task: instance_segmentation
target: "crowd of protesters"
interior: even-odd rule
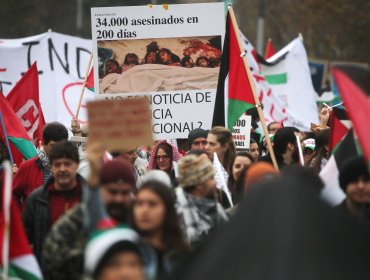
[[[271,154],[266,147],[266,139],[251,139],[249,150],[237,151],[233,142],[231,132],[226,128],[217,126],[208,131],[198,128],[190,131],[187,141],[188,151],[181,153],[176,145],[166,140],[156,141],[150,153],[144,153],[139,148],[129,151],[111,151],[112,159],[107,159],[104,146],[98,143],[90,144],[83,151],[68,141],[68,129],[56,122],[47,124],[43,131],[43,145],[36,157],[22,163],[15,174],[13,185],[13,195],[22,214],[25,231],[34,253],[46,279],[138,279],[171,279],[177,272],[192,266],[192,257],[197,251],[208,250],[213,246],[212,237],[219,237],[237,217],[245,214],[242,209],[244,204],[254,204],[248,198],[252,193],[269,196],[269,186],[281,182],[275,189],[286,191],[284,184],[295,184],[297,188],[313,193],[313,200],[320,201],[319,193],[324,186],[318,175],[319,171],[326,165],[329,157],[328,144],[328,107],[320,111],[320,123],[312,132],[302,132],[293,127],[285,127],[279,123],[273,122],[267,125],[279,171],[273,167]],[[358,156],[347,159],[340,169],[339,176],[340,187],[346,194],[346,200],[329,211],[333,219],[354,220],[359,230],[370,234],[368,227],[370,215],[369,207],[370,191],[369,171],[363,158]],[[299,165],[298,135],[304,158],[304,167]],[[72,131],[77,134],[81,132],[79,122],[72,120]],[[255,224],[249,224],[251,230],[265,221],[258,220],[255,212]],[[270,208],[277,212],[273,201],[270,205],[261,204],[259,209]],[[249,265],[241,259],[236,265],[243,267]],[[89,168],[82,170],[78,166],[84,162]],[[244,250],[257,250],[252,245]],[[259,233],[274,236],[275,232]]]

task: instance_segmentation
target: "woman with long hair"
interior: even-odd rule
[[[180,259],[188,250],[188,246],[184,239],[175,207],[175,203],[172,191],[165,185],[158,181],[151,180],[143,184],[138,191],[133,208],[133,219],[134,227],[140,235],[145,244],[152,248],[155,252],[157,257],[157,279],[162,279],[162,277],[170,275],[174,268],[178,263]]]

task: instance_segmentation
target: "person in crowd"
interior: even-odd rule
[[[314,170],[318,173],[324,168],[329,158],[329,144],[330,130],[331,129],[328,128],[317,131],[317,134],[315,142],[315,149],[312,155],[310,161],[306,164],[308,164],[315,169]]]
[[[108,59],[104,64],[103,69],[104,77],[108,75],[109,74],[115,73],[116,74],[120,74],[122,71],[122,69],[119,64],[115,59]]]
[[[176,162],[182,157],[177,148],[177,147],[169,143],[165,140],[161,140],[152,148],[151,154],[149,158],[148,170],[153,170],[158,169],[166,172],[170,176],[173,187],[177,185],[174,169],[173,162]]]
[[[359,218],[359,219],[364,218],[369,219],[370,217],[369,207],[370,197],[370,180],[369,171],[365,162],[362,156],[357,156],[348,159],[344,162],[339,172],[339,181],[341,189],[346,193],[346,197],[340,205],[336,206],[336,212],[342,215],[354,217]]]
[[[262,140],[261,147],[261,151],[260,156],[265,156],[269,154],[269,151],[267,143],[266,138],[264,135]],[[273,134],[269,134],[269,137],[271,142],[272,148],[273,146],[274,141],[274,137],[275,135]]]
[[[197,67],[201,67],[208,68],[209,66],[209,60],[208,58],[204,56],[199,56],[201,57],[198,57],[196,61],[196,65]]]
[[[204,150],[206,149],[207,141],[208,131],[201,128],[196,128],[189,132],[188,136],[188,140],[189,150]]]
[[[139,64],[139,60],[138,56],[134,53],[127,53],[125,57],[124,61],[121,67],[122,71],[121,72],[123,73],[135,66]]]
[[[114,159],[115,158],[122,158],[129,161],[132,165],[133,166],[135,171],[136,185],[138,187],[141,185],[142,181],[142,176],[146,173],[147,169],[148,161],[139,157],[138,156],[137,149],[135,149],[125,152],[113,152],[111,153]]]
[[[241,171],[254,163],[254,159],[252,155],[250,153],[246,152],[238,152],[235,157],[233,163],[232,161],[232,166],[230,170],[231,170],[233,175],[229,176],[228,185],[230,191],[233,197],[233,201],[237,201],[237,198],[236,183],[239,178]]]
[[[177,55],[173,54],[170,50],[166,48],[162,48],[161,50],[160,48],[159,54],[160,60],[162,64],[170,66],[181,66],[180,59]]]
[[[12,190],[14,198],[20,209],[23,209],[26,201],[31,192],[37,188],[45,184],[50,178],[52,176],[49,158],[49,154],[52,147],[59,141],[68,139],[68,132],[66,128],[63,124],[57,122],[47,123],[43,130],[42,147],[37,156],[22,163],[19,168],[14,178]]]
[[[227,216],[223,208],[217,200],[216,195],[216,182],[214,178],[214,170],[212,164],[209,159],[201,156],[187,155],[179,161],[178,167],[179,175],[179,187],[175,188],[176,206],[182,227],[183,232],[189,244],[194,246],[200,242],[204,237],[208,235],[211,230],[219,226],[228,220]]]
[[[219,57],[213,57],[209,58],[209,67],[213,68],[220,67],[221,65],[221,58]]]
[[[276,159],[278,165],[280,169],[288,165],[294,164],[299,162],[299,155],[296,137],[296,133],[301,138],[300,132],[297,128],[293,127],[281,127],[276,133],[274,137],[274,152]],[[272,163],[270,155],[268,155],[261,158],[262,161],[266,161]]]
[[[309,165],[309,163],[311,160],[313,156],[315,148],[315,139],[311,138],[308,138],[302,142],[303,150],[304,162],[305,166]]]
[[[175,202],[173,197],[173,193],[168,187],[157,180],[153,180],[146,182],[139,188],[133,208],[133,223],[134,227],[146,244],[153,249],[156,255],[157,262],[156,267],[157,275],[156,279],[164,279],[164,277],[169,277],[180,260],[188,250],[188,246],[184,239],[175,207]]]
[[[145,272],[145,256],[144,256],[139,243],[139,235],[133,230],[124,226],[117,226],[115,227],[110,227],[93,231],[90,239],[86,246],[84,254],[85,258],[84,268],[85,274],[83,279],[100,280],[117,280],[121,279],[134,280],[144,280],[148,279]]]
[[[181,62],[181,66],[187,68],[193,68],[194,66],[194,62],[190,56],[189,55],[185,55],[182,59]]]
[[[83,201],[59,220],[52,228],[44,243],[43,258],[43,266],[46,279],[71,280],[79,280],[83,272],[84,255],[83,255],[89,232],[96,227],[96,221],[101,217],[100,213],[105,212],[110,219],[117,223],[130,225],[130,211],[134,198],[135,186],[136,184],[133,167],[129,162],[122,159],[114,159],[103,164],[103,157],[105,150],[102,145],[88,145],[87,150],[87,157],[89,161],[91,171],[88,180],[88,191]],[[88,214],[91,212],[95,214],[96,218]],[[97,202],[92,199],[98,197]]]
[[[268,132],[269,134],[273,134],[274,135],[277,131],[279,128],[279,123],[274,121],[272,122],[270,122],[267,127]]]
[[[30,194],[26,202],[22,217],[25,230],[29,241],[33,248],[36,258],[40,263],[43,244],[45,238],[48,233],[51,226],[63,215],[70,209],[81,201],[83,185],[87,182],[76,172],[79,164],[79,156],[77,148],[73,143],[65,140],[57,143],[50,149],[49,156],[52,176],[43,186],[36,189]]]
[[[160,63],[158,54],[159,52],[159,48],[157,42],[154,41],[152,42],[146,46],[146,53],[144,57],[143,64],[158,64]]]
[[[256,163],[259,159],[260,152],[259,151],[259,146],[257,142],[252,138],[250,140],[249,153],[252,155],[254,163],[255,161]]]

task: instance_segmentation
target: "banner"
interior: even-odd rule
[[[7,95],[16,83],[33,63],[37,61],[39,80],[40,101],[46,122],[58,121],[64,124],[68,128],[70,128],[72,116],[76,113],[78,103],[85,74],[91,51],[91,40],[87,40],[54,32],[49,32],[30,37],[18,39],[0,39],[0,83],[3,89],[4,94]],[[80,123],[86,122],[87,116],[85,105],[86,101],[94,99],[93,93],[86,89],[82,107],[79,116]]]
[[[205,129],[210,129],[212,120],[221,54],[221,45],[223,41],[225,21],[223,3],[209,3],[205,4],[155,5],[124,7],[92,8],[92,30],[94,61],[94,74],[95,88],[96,98],[112,100],[145,96],[151,106],[153,122],[152,130],[156,139],[187,138],[189,131],[199,127]]]

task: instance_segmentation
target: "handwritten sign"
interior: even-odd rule
[[[95,142],[104,143],[108,151],[125,151],[134,149],[141,145],[153,144],[151,113],[149,109],[148,100],[145,98],[136,98],[134,99],[112,100],[102,100],[91,102],[87,104],[89,124],[88,122],[89,142]]]

